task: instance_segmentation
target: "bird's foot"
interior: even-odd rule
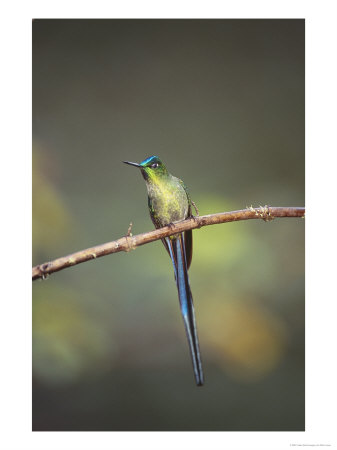
[[[173,222],[171,222],[166,225],[172,230],[175,228],[176,228],[176,224]]]

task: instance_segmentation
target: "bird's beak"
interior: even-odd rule
[[[137,163],[127,161],[123,161],[123,163],[137,167],[141,167],[141,165]]]

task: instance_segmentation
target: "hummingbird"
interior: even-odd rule
[[[148,204],[150,216],[155,227],[160,228],[169,225],[174,226],[174,223],[192,217],[192,206],[194,207],[198,216],[197,208],[191,199],[184,182],[170,174],[158,156],[151,156],[138,163],[123,161],[126,164],[139,168],[146,184],[148,196]],[[192,294],[189,282],[188,271],[192,258],[192,230],[188,230],[162,239],[164,245],[171,258],[173,264],[175,279],[177,286],[181,312],[186,332],[193,365],[195,379],[198,386],[202,386],[204,382],[201,358],[198,340],[195,315]]]

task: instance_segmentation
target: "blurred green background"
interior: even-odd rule
[[[304,206],[304,20],[34,20],[33,25],[33,265],[126,235],[131,220],[134,235],[154,228],[148,215],[145,183],[137,171],[121,163],[125,159],[138,162],[153,154],[159,155],[173,174],[183,179],[202,214],[268,204],[274,206]],[[271,222],[249,221],[207,227],[194,231],[194,254],[190,274],[206,382],[202,389],[195,386],[171,262],[162,244],[158,241],[130,252],[107,256],[54,274],[45,281],[33,282],[33,430],[304,430],[304,219],[279,219]]]

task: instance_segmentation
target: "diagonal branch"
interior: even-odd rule
[[[113,253],[124,251],[127,252],[137,247],[163,238],[178,233],[188,230],[216,224],[243,220],[256,219],[261,219],[265,221],[270,221],[277,217],[304,217],[305,213],[305,208],[301,207],[276,207],[262,206],[258,208],[251,207],[243,210],[206,215],[204,216],[192,217],[183,221],[152,231],[132,236],[130,226],[127,235],[117,240],[86,249],[54,260],[46,263],[35,266],[32,270],[32,279],[35,280],[40,278],[45,279],[48,275],[74,265]]]

